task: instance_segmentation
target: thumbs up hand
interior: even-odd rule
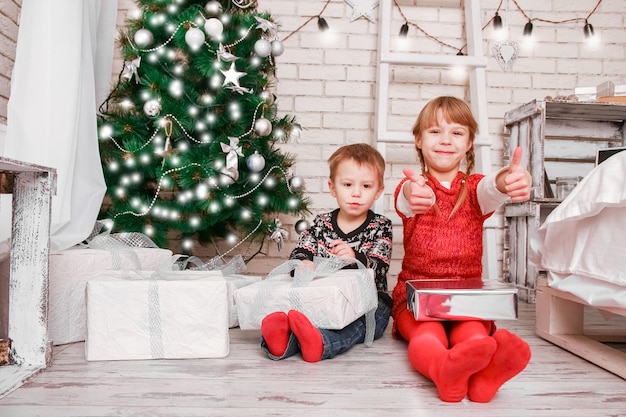
[[[530,174],[521,164],[523,151],[521,147],[517,147],[514,151],[508,171],[502,173],[503,178],[502,182],[497,180],[498,188],[501,192],[505,193],[511,198],[512,202],[522,202],[528,200],[530,197],[530,192],[532,184],[532,178]]]
[[[403,173],[408,179],[403,189],[403,192],[411,210],[415,214],[422,214],[428,211],[436,202],[436,198],[433,191],[426,183],[426,179],[421,175],[416,175],[410,168],[404,168]]]

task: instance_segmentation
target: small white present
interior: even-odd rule
[[[87,282],[87,336],[85,346],[87,360],[117,360],[203,358],[220,358],[229,354],[228,301],[227,283],[220,271],[169,271],[160,273],[156,279],[152,272],[142,272],[140,276],[119,271],[105,271]]]
[[[316,327],[327,329],[341,329],[377,307],[377,292],[374,280],[374,271],[370,269],[343,269],[326,276],[315,278],[303,284],[297,282],[288,274],[275,275],[264,280],[238,289],[235,293],[235,301],[237,308],[240,329],[259,329],[264,316],[276,311],[282,311],[287,312],[293,309],[303,312]]]

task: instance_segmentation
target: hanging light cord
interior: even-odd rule
[[[305,22],[286,36],[284,37],[282,41],[284,42],[288,39],[294,34],[298,32],[315,18],[320,18],[323,13],[329,4],[331,0],[326,0],[325,4],[321,10],[318,15],[312,16],[308,18]]]

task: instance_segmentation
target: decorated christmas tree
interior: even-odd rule
[[[100,217],[114,220],[113,232],[142,232],[163,248],[172,239],[180,239],[184,252],[191,253],[194,241],[203,244],[225,238],[233,247],[241,243],[271,237],[280,247],[286,232],[278,220],[278,213],[301,215],[308,212],[308,201],[303,195],[303,180],[292,173],[293,157],[281,152],[277,144],[299,134],[299,126],[292,116],[278,116],[274,94],[276,57],[283,53],[284,48],[277,36],[277,27],[269,14],[257,12],[255,0],[135,0],[139,9],[137,16],[129,17],[119,39],[124,62],[116,84],[100,108],[99,121],[99,141],[107,192]]]

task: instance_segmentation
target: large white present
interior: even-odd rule
[[[109,271],[98,274],[87,282],[87,336],[85,346],[86,360],[103,360],[179,359],[184,358],[220,358],[228,355],[229,349],[227,284],[220,271],[169,271],[161,273],[141,272],[141,276],[135,273],[126,273],[119,271]]]
[[[259,329],[264,316],[276,311],[282,311],[287,312],[293,309],[303,312],[316,327],[327,329],[341,329],[377,307],[377,292],[374,280],[374,271],[370,269],[343,269],[322,277],[317,277],[303,284],[299,283],[288,274],[283,274],[269,277],[262,281],[238,289],[235,293],[235,303],[237,307],[240,329]]]
[[[48,329],[49,339],[55,345],[84,341],[86,334],[86,313],[85,294],[86,282],[100,271],[119,269],[122,262],[124,268],[134,268],[138,270],[155,270],[161,265],[166,264],[172,256],[172,251],[158,248],[129,247],[115,252],[107,250],[94,249],[81,247],[74,247],[50,255],[49,260]],[[133,265],[138,260],[139,265]]]

